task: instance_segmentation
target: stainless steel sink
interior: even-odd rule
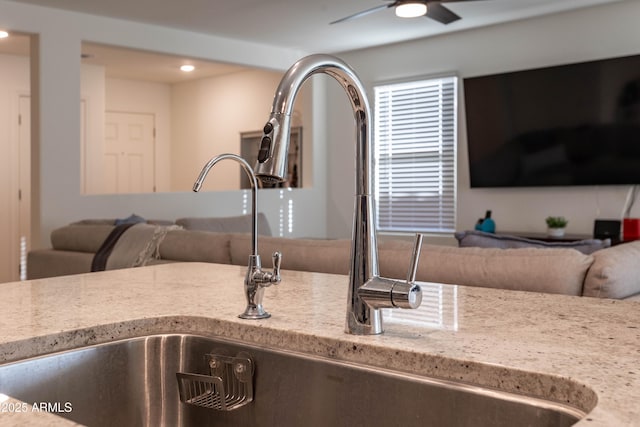
[[[173,334],[142,337],[93,346],[0,365],[0,392],[31,404],[44,402],[61,408],[59,415],[79,423],[91,426],[330,426],[549,426],[570,426],[586,414],[577,409],[538,399],[421,377],[398,373],[298,354],[278,351],[198,336]],[[213,353],[236,354],[244,351],[250,355],[255,367],[252,402],[232,411],[220,411],[202,408],[180,402],[176,377],[177,372],[209,374],[209,368],[205,354]]]

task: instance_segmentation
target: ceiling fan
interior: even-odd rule
[[[331,22],[330,24],[334,24],[351,20],[385,9],[395,8],[397,16],[404,17],[411,17],[424,16],[435,20],[443,24],[448,24],[462,18],[441,3],[467,1],[477,1],[475,0],[395,0],[383,5],[377,6]]]

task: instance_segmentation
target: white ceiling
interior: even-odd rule
[[[92,43],[82,42],[82,56],[90,55],[82,59],[82,63],[105,66],[106,77],[129,79],[171,84],[189,80],[218,76],[247,70],[247,67],[236,65],[157,53],[115,47]],[[179,66],[187,64],[195,66],[194,71],[187,73],[180,71]]]
[[[492,24],[611,2],[620,0],[492,0],[447,2],[446,6],[463,18],[447,26],[426,18],[403,19],[395,17],[392,9],[386,9],[355,20],[332,25],[328,22],[386,3],[381,0],[9,0],[158,25],[287,48],[298,49],[309,53],[320,52],[331,53],[369,47],[420,38]],[[83,63],[105,66],[106,76],[167,83],[171,83],[241,71],[246,68],[239,66],[84,42],[81,53],[90,55]],[[16,36],[0,40],[0,53],[28,55],[29,50],[29,36]],[[196,71],[187,74],[178,71],[179,65],[190,63],[196,66]]]
[[[621,0],[507,0],[457,1],[447,2],[447,7],[463,18],[447,26],[426,18],[403,19],[395,17],[392,9],[383,10],[352,21],[329,25],[331,21],[386,3],[380,0],[11,0],[20,3],[26,3],[158,25],[264,44],[295,49],[310,53],[334,53],[426,37],[452,31],[456,31],[616,1]]]

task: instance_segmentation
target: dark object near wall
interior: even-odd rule
[[[614,242],[620,240],[621,224],[621,220],[595,220],[594,227],[594,238],[598,239],[602,239],[609,238]]]
[[[636,71],[640,68],[640,55],[484,76],[464,79],[464,87],[471,187],[520,187],[590,185],[624,185],[640,183],[640,80]]]

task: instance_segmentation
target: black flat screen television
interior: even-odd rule
[[[640,183],[640,55],[463,79],[471,187],[521,187],[595,185],[624,185]]]

